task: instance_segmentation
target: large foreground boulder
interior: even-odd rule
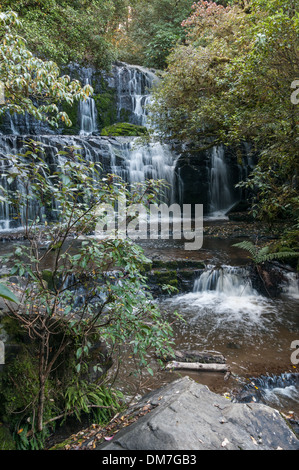
[[[252,403],[248,404],[240,403],[234,403],[225,397],[211,392],[206,386],[196,383],[187,376],[155,391],[144,397],[130,412],[134,413],[147,408],[151,410],[129,426],[119,431],[111,441],[100,446],[97,450],[113,451],[120,450],[279,450],[299,450],[299,441],[279,412],[271,407],[261,404]]]

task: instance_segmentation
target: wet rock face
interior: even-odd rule
[[[99,112],[103,111],[102,107],[103,103],[98,103],[97,97],[101,102],[101,97],[105,101],[111,93],[111,100],[108,100],[108,107],[116,107],[113,114],[115,122],[127,122],[137,125],[145,125],[147,112],[144,107],[149,103],[150,91],[156,79],[155,74],[151,71],[138,66],[134,66],[121,62],[113,64],[110,72],[96,69],[92,67],[84,67],[77,64],[70,64],[61,70],[62,75],[68,74],[72,80],[79,80],[83,86],[87,83],[91,85],[94,91],[93,97],[96,101],[95,106],[100,105]],[[53,128],[46,123],[38,120],[26,113],[22,115],[6,113],[4,117],[0,119],[0,134],[7,135],[55,135],[68,134],[68,130],[61,123],[58,128]],[[74,109],[65,108],[66,104],[63,103],[59,106],[70,115],[71,120],[80,121],[80,111],[78,102],[74,104]],[[78,122],[73,122],[73,126],[77,126]],[[69,133],[73,134],[74,129]]]
[[[253,286],[261,295],[272,298],[279,298],[282,293],[282,286],[285,279],[285,272],[269,263],[264,263],[260,266],[251,268],[251,278]]]
[[[262,404],[250,404],[233,403],[226,398],[211,392],[208,388],[185,377],[155,391],[144,397],[131,411],[147,406],[151,406],[152,410],[133,424],[120,431],[109,443],[99,446],[97,450],[113,451],[120,450],[241,450],[274,450],[278,449],[299,450],[299,441],[278,411]]]
[[[176,170],[177,180],[177,198],[183,204],[203,204],[205,214],[209,214],[219,210],[228,209],[241,198],[240,190],[234,186],[247,174],[245,159],[243,157],[242,164],[239,163],[235,153],[232,149],[221,146],[199,151],[190,146],[176,151],[181,154],[177,162]]]

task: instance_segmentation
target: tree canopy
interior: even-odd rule
[[[168,58],[168,68],[155,95],[152,118],[162,137],[167,140],[193,141],[199,149],[214,144],[237,145],[243,142],[250,143],[253,150],[259,154],[259,163],[246,184],[255,190],[254,214],[271,221],[281,217],[290,216],[298,223],[299,208],[297,179],[299,166],[298,149],[298,107],[291,98],[293,81],[299,76],[298,46],[299,21],[298,0],[253,0],[244,8],[236,3],[225,7],[212,2],[201,0],[193,6],[191,15],[183,23],[187,36],[186,44],[177,46]]]
[[[71,105],[76,100],[86,99],[93,90],[89,85],[84,87],[76,80],[71,81],[70,77],[66,75],[62,76],[58,66],[53,61],[45,61],[34,56],[27,47],[25,39],[18,34],[21,23],[16,12],[0,13],[0,19],[2,34],[0,45],[0,79],[4,87],[5,102],[0,108],[1,115],[6,112],[23,114],[27,112],[39,120],[45,120],[55,127],[60,119],[70,126],[70,120],[67,114],[59,110],[58,104],[64,101]]]
[[[116,30],[123,16],[127,13],[127,0],[91,0],[77,1],[49,0],[43,1],[35,0],[31,1],[25,0],[17,2],[9,0],[4,0],[1,4],[2,11],[13,10],[17,13],[22,21],[21,34],[27,41],[29,49],[35,52],[38,57],[55,61],[60,66],[75,62],[82,64],[91,63],[100,68],[109,68],[112,60],[115,59],[115,52],[110,34]]]

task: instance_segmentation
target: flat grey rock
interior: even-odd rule
[[[211,392],[206,386],[196,383],[188,377],[184,377],[143,397],[131,411],[135,412],[147,405],[151,407],[151,411],[141,417],[133,424],[119,431],[111,441],[99,446],[97,450],[113,451],[120,450],[279,450],[299,450],[299,441],[284,419],[278,411],[266,405],[253,403],[248,404],[234,403],[225,397]]]

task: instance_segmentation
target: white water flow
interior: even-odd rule
[[[97,132],[97,112],[94,99],[92,97],[88,97],[86,100],[82,100],[79,105],[80,127],[80,136],[86,136],[90,135],[94,132]],[[85,83],[86,85],[89,84],[89,80],[86,78]]]
[[[228,209],[233,205],[234,199],[232,194],[231,187],[229,179],[229,174],[228,167],[225,161],[225,152],[223,147],[213,147],[211,157],[210,184],[211,201],[210,204],[210,215],[213,217],[219,217],[223,216]]]
[[[5,200],[1,198],[0,201],[0,230],[5,230],[3,231],[9,230],[10,226],[10,209],[9,205]],[[7,188],[7,181],[6,177],[4,177],[6,171],[5,164],[4,160],[0,160],[0,183],[6,190]]]
[[[174,202],[174,195],[175,171],[176,160],[173,155],[168,146],[160,143],[150,143],[146,145],[138,145],[138,138],[128,140],[122,147],[120,156],[119,150],[110,144],[111,160],[111,172],[117,176],[121,177],[125,181],[132,185],[136,183],[143,183],[147,180],[164,180],[165,186],[162,190],[161,195],[161,199],[170,204]]]
[[[157,78],[154,73],[149,70],[139,66],[132,66],[124,63],[115,68],[116,74],[116,84],[118,100],[118,121],[127,121],[129,115],[129,121],[134,124],[143,126],[147,126],[147,117],[148,113],[147,108],[151,98],[151,90]]]
[[[287,404],[289,408],[291,405],[298,404],[299,398],[299,390],[298,383],[296,384],[284,385],[283,383],[280,387],[278,383],[278,385],[271,388],[266,384],[263,388],[261,386],[261,392],[262,396],[266,403],[270,405],[275,407],[277,406],[281,407]]]
[[[168,145],[157,142],[151,142],[147,144],[140,144],[138,137],[133,139],[125,146],[123,146],[121,164],[114,163],[117,159],[113,153],[112,148],[112,172],[119,176],[131,184],[138,183],[142,183],[148,180],[163,180],[166,184],[161,195],[161,200],[166,203],[171,204],[174,202],[175,187],[175,170],[177,158],[170,149]],[[133,66],[127,64],[123,64],[117,68],[118,110],[118,117],[121,121],[122,113],[126,111],[130,111],[130,121],[135,124],[148,127],[148,111],[147,106],[150,102],[151,98],[151,91],[157,79],[154,73],[141,67]]]
[[[285,295],[294,299],[299,299],[299,278],[298,274],[291,272],[285,274],[286,281],[285,282],[282,287],[283,291]]]
[[[254,332],[271,331],[277,321],[277,312],[274,304],[271,300],[260,295],[252,286],[249,273],[245,267],[223,266],[219,267],[209,266],[197,278],[194,283],[193,292],[176,296],[167,300],[168,305],[172,308],[176,308],[182,315],[193,332],[204,336],[208,342],[210,338],[217,338],[229,336],[232,330],[235,336],[239,334],[244,338],[248,337]]]

